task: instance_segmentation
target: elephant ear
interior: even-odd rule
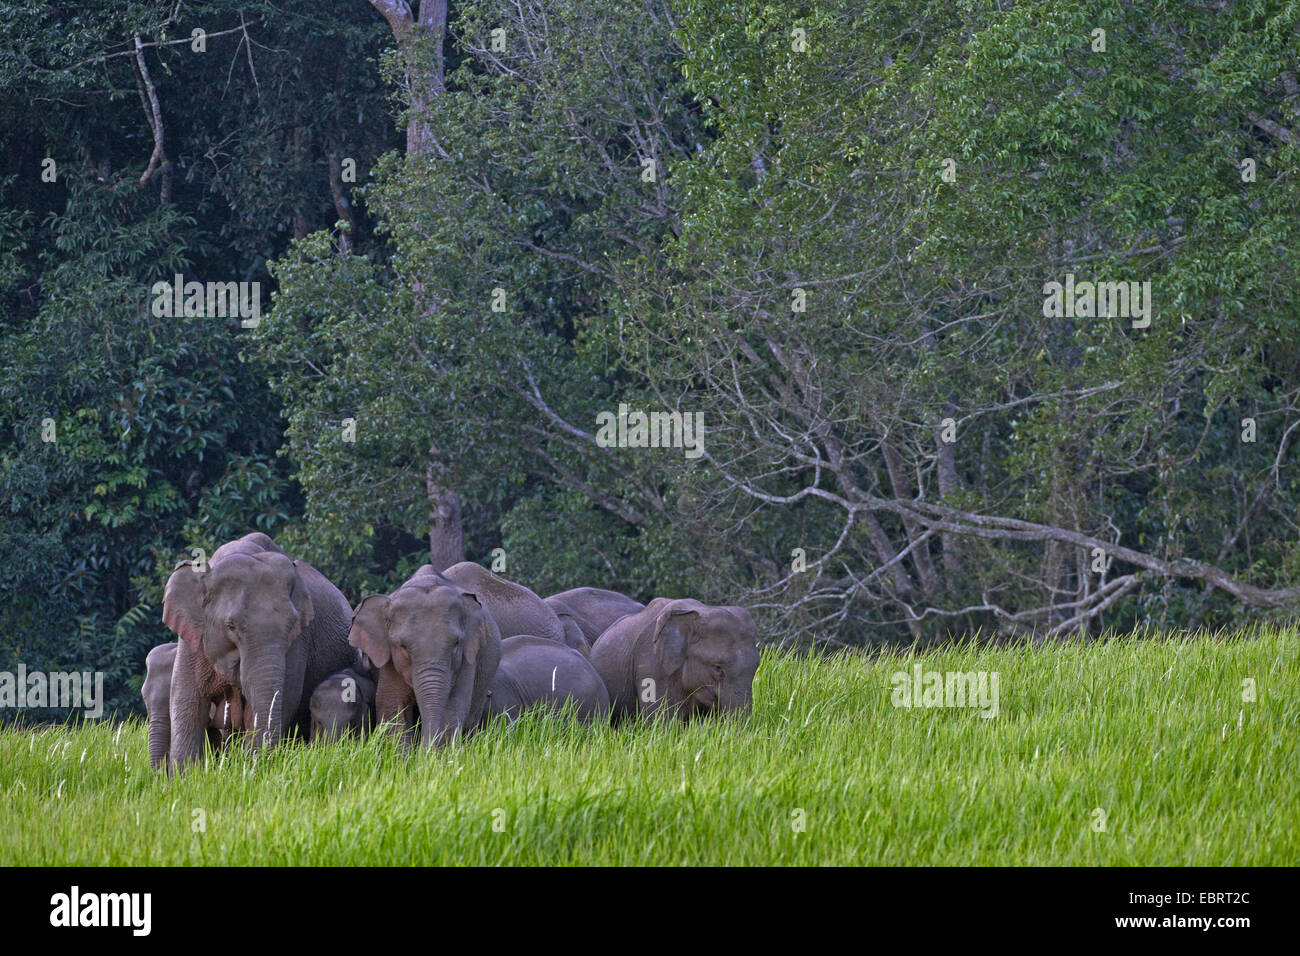
[[[207,572],[190,560],[179,562],[165,585],[163,604],[163,623],[182,640],[193,648],[199,646],[202,640],[204,624],[204,608],[207,598],[204,580]]]
[[[687,644],[700,615],[696,610],[678,607],[668,607],[656,619],[653,640],[653,645],[657,656],[666,674],[676,673],[685,665]]]
[[[471,592],[462,590],[459,597],[472,603],[467,609],[466,619],[472,628],[472,634],[464,650],[466,665],[471,665],[475,663],[481,650],[489,638],[490,628],[496,624],[481,603],[477,595]]]
[[[288,635],[290,644],[310,625],[314,618],[314,606],[309,590],[298,571],[300,564],[298,560],[293,560],[294,574],[290,592],[290,596],[298,613],[298,619],[295,629]]]
[[[385,615],[388,605],[388,596],[381,594],[374,594],[363,599],[353,614],[348,639],[351,645],[361,650],[376,668],[382,668],[389,662],[391,655],[388,638],[388,628]]]
[[[355,651],[352,668],[365,677],[372,679],[376,676],[376,668],[369,656],[363,650],[358,647]]]

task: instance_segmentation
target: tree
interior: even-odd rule
[[[1295,7],[1274,13],[1158,5],[1158,11],[1091,3],[981,11],[903,5],[865,11],[832,1],[799,8],[694,0],[679,11],[688,75],[719,130],[713,146],[683,169],[689,211],[671,271],[624,284],[636,313],[637,352],[661,351],[639,371],[684,407],[703,407],[710,421],[707,466],[692,472],[695,499],[708,520],[730,588],[778,610],[783,633],[861,638],[907,626],[913,638],[987,627],[1061,634],[1089,627],[1131,594],[1139,599],[1109,621],[1225,619],[1231,604],[1187,587],[1193,584],[1263,610],[1295,603],[1296,551],[1283,528],[1294,505],[1281,487],[1296,420],[1295,271],[1286,264],[1294,229],[1290,133],[1268,125],[1297,109],[1285,49],[1294,42]],[[1045,285],[1073,271],[1082,280],[1149,280],[1158,301],[1150,327],[1126,315],[1045,315]],[[1243,159],[1265,171],[1266,188],[1242,180]],[[1247,411],[1260,429],[1257,444],[1239,440]],[[795,547],[807,553],[807,571],[787,557]],[[1193,468],[1210,456],[1224,467]]]
[[[7,55],[0,67],[0,145],[9,171],[0,190],[0,536],[5,558],[0,596],[0,667],[102,669],[109,708],[136,708],[146,648],[172,638],[158,614],[162,585],[175,560],[256,528],[278,534],[302,506],[288,461],[275,455],[283,439],[279,408],[257,371],[239,358],[248,333],[235,319],[162,319],[150,310],[151,285],[183,273],[190,279],[268,282],[264,264],[297,235],[342,219],[356,248],[369,247],[369,223],[338,202],[346,182],[396,139],[384,115],[384,92],[374,63],[382,47],[382,28],[349,0],[339,0],[302,17],[268,5],[129,3],[52,18],[44,5],[0,3]]]
[[[639,387],[623,370],[618,314],[610,297],[616,262],[658,254],[663,236],[678,228],[665,175],[646,178],[646,158],[662,168],[699,148],[703,126],[698,109],[684,94],[667,8],[657,4],[613,12],[571,2],[532,9],[489,2],[458,5],[447,62],[456,64],[425,115],[440,159],[386,156],[365,203],[391,239],[391,274],[333,248],[325,236],[300,245],[275,267],[281,290],[275,311],[258,336],[291,416],[290,454],[302,464],[312,538],[335,555],[355,556],[371,542],[408,540],[428,524],[419,499],[427,488],[425,449],[441,449],[439,479],[466,498],[467,537],[481,555],[502,546],[509,573],[522,574],[534,588],[589,583],[594,577],[637,590],[688,583],[693,573],[676,559],[654,515],[665,510],[661,462],[596,447],[589,439],[596,416]],[[346,417],[357,423],[356,443],[322,437]],[[315,315],[319,337],[304,341],[298,331]]]
[[[371,4],[382,14],[390,27],[397,45],[407,106],[407,164],[418,168],[440,153],[445,156],[432,135],[427,117],[436,98],[445,91],[444,45],[446,41],[448,0],[423,0],[415,13],[404,0],[371,0]],[[425,493],[428,503],[428,529],[430,561],[436,569],[443,570],[465,559],[461,498],[447,480],[446,452],[430,444],[424,462]],[[427,315],[439,308],[426,277],[416,275],[411,281],[416,300]]]

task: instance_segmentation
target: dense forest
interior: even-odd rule
[[[111,708],[136,708],[146,650],[173,637],[161,623],[161,591],[174,564],[257,529],[322,570],[352,600],[395,587],[420,564],[477,560],[542,594],[581,585],[747,605],[769,644],[840,647],[987,637],[1049,639],[1140,626],[1213,627],[1292,614],[1300,589],[1296,440],[1300,430],[1300,1],[853,0],[484,1],[324,0],[309,5],[129,0],[71,5],[0,0],[0,666],[103,670]],[[190,282],[249,291],[253,310],[190,309]]]

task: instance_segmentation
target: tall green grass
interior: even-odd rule
[[[766,652],[755,683],[755,711],[746,719],[680,725],[589,727],[533,714],[437,752],[400,753],[387,738],[315,748],[293,743],[262,757],[232,752],[172,779],[150,770],[141,723],[0,732],[0,864],[615,864],[1070,864],[1074,865],[1295,864],[1300,861],[1300,638],[1295,630],[1263,629],[1248,634],[1112,640],[1053,648],[941,649],[914,655],[811,657]],[[908,709],[892,706],[890,675],[920,662],[926,670],[998,672],[1000,715],[986,720],[973,709]],[[1242,700],[1245,680],[1254,679],[1255,702]]]

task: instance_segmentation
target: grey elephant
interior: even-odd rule
[[[482,719],[490,685],[501,659],[501,639],[497,624],[478,596],[424,565],[392,594],[367,596],[354,611],[348,640],[377,667],[376,723],[396,722],[408,744],[417,714],[420,719],[422,742],[427,746],[439,746],[457,734],[469,734]]]
[[[594,647],[599,637],[616,621],[622,617],[640,611],[644,605],[618,592],[594,587],[580,587],[561,592],[545,598],[545,602],[568,627],[571,621],[578,627],[589,647]]]
[[[146,659],[146,676],[141,688],[141,695],[146,709],[150,763],[155,769],[167,763],[170,743],[170,692],[173,668],[178,646],[175,641],[152,648]],[[234,691],[223,700],[210,702],[206,735],[207,744],[214,750],[221,750],[229,744],[235,734],[244,729],[242,695]]]
[[[364,673],[351,667],[328,677],[315,688],[310,699],[310,723],[309,742],[328,742],[350,735],[363,739],[368,735],[373,725],[376,690],[376,682]]]
[[[564,630],[564,639],[563,644],[569,648],[577,651],[585,657],[590,657],[590,646],[584,633],[580,619],[570,610],[562,606],[547,603],[561,624]]]
[[[163,621],[180,638],[173,668],[169,703],[170,727],[169,763],[177,770],[202,755],[211,702],[231,700],[239,692],[245,702],[242,725],[251,728],[250,746],[270,748],[292,729],[305,736],[309,726],[309,700],[312,691],[326,676],[348,666],[354,658],[347,639],[351,608],[341,592],[313,567],[284,553],[266,534],[254,533],[220,546],[205,565],[182,561],[169,577],[164,594]]]
[[[442,576],[477,595],[493,617],[499,629],[502,639],[522,635],[531,635],[551,640],[572,647],[585,655],[589,649],[579,629],[573,626],[567,628],[550,607],[534,592],[525,586],[501,577],[473,562],[461,562],[443,571]]]
[[[606,717],[610,709],[610,701],[604,682],[586,657],[576,650],[542,638],[526,635],[503,640],[500,665],[490,688],[485,718],[500,716],[513,717],[531,707],[544,707],[556,711],[563,709],[567,701],[573,701],[577,718],[586,722]]]
[[[615,718],[623,719],[640,712],[650,715],[671,714],[682,720],[713,712],[747,711],[752,703],[752,683],[760,661],[754,622],[748,610],[742,607],[705,605],[693,599],[657,598],[639,612],[622,617],[609,627],[592,650],[591,662],[606,684]]]

